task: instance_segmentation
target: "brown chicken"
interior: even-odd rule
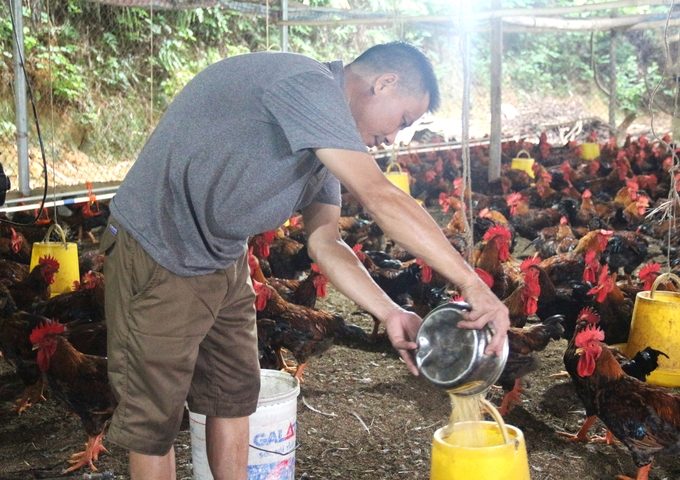
[[[31,260],[31,253],[32,247],[26,239],[23,234],[17,232],[14,228],[10,228],[10,237],[0,237],[0,259],[5,259],[14,261],[22,264],[29,265]]]
[[[302,382],[302,376],[310,357],[321,354],[330,348],[334,342],[362,342],[367,345],[371,343],[370,337],[360,327],[345,323],[342,317],[336,314],[286,302],[276,291],[273,287],[253,280],[253,286],[257,295],[255,303],[258,318],[271,320],[290,329],[291,335],[283,338],[281,343],[270,347],[280,355],[282,347],[290,351],[297,362],[294,375]],[[286,365],[285,361],[280,356],[280,365]],[[283,343],[287,339],[294,338],[293,342]]]
[[[563,359],[566,371],[571,378],[577,395],[585,407],[585,412],[586,418],[576,435],[565,432],[557,432],[561,435],[567,437],[567,442],[578,442],[605,441],[604,437],[598,437],[591,439],[587,434],[592,425],[596,419],[592,392],[591,379],[586,379],[578,374],[578,366],[580,361],[580,357],[577,353],[576,338],[580,333],[588,328],[592,328],[599,320],[599,316],[591,307],[586,307],[578,315],[574,332],[564,352]]]
[[[306,277],[302,280],[279,279],[273,278],[268,279],[270,284],[281,294],[284,299],[292,303],[312,308],[316,306],[317,299],[325,297],[327,289],[327,279],[323,274],[317,264],[313,263],[309,272]]]
[[[506,298],[503,300],[503,304],[509,309],[510,325],[513,327],[522,327],[526,324],[526,320],[528,316],[537,312],[538,300],[540,293],[539,275],[537,270],[529,268],[525,273],[523,282]]]
[[[532,242],[541,259],[546,259],[557,254],[566,253],[574,249],[578,243],[576,236],[569,225],[566,217],[561,217],[559,226],[555,227],[547,227],[541,230],[540,235]]]
[[[501,386],[505,393],[498,411],[503,415],[509,412],[515,404],[521,403],[521,394],[523,390],[521,382],[526,375],[538,369],[539,361],[534,353],[544,350],[551,340],[558,340],[562,337],[564,330],[561,324],[563,317],[558,314],[547,319],[541,324],[535,325],[528,329],[511,327],[508,331],[509,352],[505,367],[496,383]]]
[[[17,400],[16,412],[20,414],[30,406],[45,399],[43,395],[43,380],[36,362],[36,354],[32,349],[32,345],[29,339],[32,330],[46,320],[44,317],[32,314],[19,310],[6,287],[0,284],[0,349],[2,356],[15,370],[25,388],[22,398]]]
[[[581,227],[588,227],[599,216],[592,199],[592,193],[589,189],[585,189],[581,195],[581,204],[576,214],[574,221],[574,225]]]
[[[595,300],[592,304],[599,315],[601,319],[599,325],[606,335],[606,340],[608,344],[626,343],[628,339],[634,306],[634,302],[630,298],[626,298],[621,290],[616,283],[616,273],[609,275],[608,265],[605,265],[602,270],[598,279],[598,284],[587,293],[595,295]]]
[[[518,234],[526,238],[533,239],[537,237],[541,229],[551,226],[557,225],[562,215],[557,209],[553,208],[534,209],[528,207],[526,200],[519,193],[515,193],[508,196],[507,203],[511,210],[510,222],[514,227]]]
[[[596,413],[612,434],[627,447],[638,470],[635,480],[647,480],[652,462],[657,455],[668,455],[680,452],[680,396],[664,388],[650,385],[626,374],[610,350],[602,341],[605,334],[596,327],[582,331],[576,339],[576,355],[580,356],[577,369],[579,377],[586,378],[595,377],[593,401]],[[617,475],[620,480],[634,480],[624,475]]]
[[[492,291],[501,299],[505,298],[516,286],[510,280],[507,276],[503,264],[510,259],[510,252],[511,233],[504,225],[495,225],[487,230],[483,238],[483,243],[480,249],[474,252],[472,262],[474,266],[490,274],[493,279]]]
[[[76,282],[75,289],[50,298],[44,302],[34,306],[33,312],[51,319],[56,319],[63,323],[76,322],[95,322],[105,319],[104,304],[104,274],[91,271],[84,274],[81,282]]]
[[[269,278],[265,277],[260,266],[260,262],[258,258],[252,254],[252,246],[249,251],[249,256],[248,260],[249,264],[251,278],[259,282],[271,285],[286,301],[307,307],[314,308],[316,304],[317,298],[323,298],[326,294],[327,278],[322,274],[320,269],[317,264],[312,264],[310,271],[303,280],[298,280],[274,278]]]
[[[598,255],[607,247],[607,240],[614,232],[599,229],[589,233],[581,238],[574,250],[569,252],[555,255],[542,261],[539,266],[545,270],[548,274],[555,287],[565,286],[572,282],[580,282],[583,278],[583,273],[586,265],[585,260],[585,256],[588,251],[593,251]]]
[[[71,212],[69,216],[63,215],[59,218],[68,226],[70,231],[76,232],[76,240],[80,243],[83,239],[83,234],[87,235],[91,242],[95,244],[99,242],[92,232],[93,229],[106,226],[110,215],[110,210],[106,204],[97,200],[95,195],[90,192],[89,201],[81,203],[65,204],[65,207]]]
[[[7,287],[15,303],[20,310],[31,311],[33,304],[45,301],[50,298],[50,286],[54,281],[54,274],[59,271],[59,264],[57,260],[48,255],[40,258],[38,263],[24,280],[18,283],[10,285]]]
[[[6,286],[18,283],[25,279],[29,273],[29,265],[10,260],[0,259],[0,282]]]
[[[576,435],[565,432],[558,432],[561,436],[566,436],[570,442],[575,441],[585,442],[596,441],[610,444],[614,442],[611,432],[607,431],[605,436],[589,438],[587,433],[596,419],[596,407],[594,401],[594,397],[598,383],[598,378],[580,375],[579,371],[581,359],[576,342],[577,337],[587,330],[592,331],[600,320],[599,316],[591,307],[585,307],[578,317],[575,332],[568,344],[563,357],[566,370],[573,382],[577,395],[585,407],[586,418]],[[608,347],[625,373],[641,381],[645,381],[646,377],[658,367],[658,359],[660,355],[667,356],[665,353],[648,347],[629,358],[621,351],[612,347]]]
[[[105,429],[112,416],[117,404],[108,381],[107,364],[106,358],[79,353],[62,334],[65,327],[56,321],[38,326],[31,334],[30,339],[37,351],[37,360],[40,370],[44,373],[51,390],[67,409],[79,417],[89,437],[85,451],[73,455],[69,461],[73,465],[66,471],[70,472],[89,465],[92,470],[97,470],[93,463],[106,450],[102,443]]]
[[[271,277],[290,279],[297,279],[304,272],[310,269],[312,261],[307,252],[307,246],[291,238],[283,236],[277,236],[269,246],[269,254],[267,258],[271,271]]]
[[[388,266],[382,267],[377,264],[370,255],[362,251],[362,245],[358,244],[353,247],[353,250],[368,272],[371,277],[382,290],[396,303],[401,306],[405,307],[410,304],[409,293],[415,289],[419,288],[419,284],[422,280],[422,273],[423,267],[418,262],[414,261],[407,264],[402,264],[400,268],[396,268],[395,262],[387,262]],[[372,334],[373,338],[377,336],[380,324],[379,320],[374,318],[374,328]]]

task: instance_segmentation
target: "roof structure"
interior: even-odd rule
[[[671,0],[619,0],[566,7],[487,10],[472,13],[465,23],[468,30],[489,30],[491,19],[502,18],[504,32],[531,31],[535,32],[574,31],[597,31],[619,29],[657,28],[680,24],[680,8]],[[453,4],[450,11],[434,15],[410,15],[397,11],[372,11],[312,6],[293,1],[287,3],[287,20],[279,0],[172,0],[90,0],[102,4],[150,9],[173,10],[212,7],[221,5],[230,10],[260,16],[269,16],[272,22],[280,26],[375,25],[416,23],[421,24],[443,24],[455,30],[459,29],[461,22],[459,9]],[[634,6],[667,7],[667,11],[638,15],[621,13],[620,9]],[[602,15],[582,17],[582,14],[602,11]]]

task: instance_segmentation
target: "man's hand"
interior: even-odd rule
[[[412,374],[416,376],[420,375],[415,362],[415,351],[418,346],[416,342],[417,338],[417,333],[423,320],[419,316],[411,312],[399,308],[389,313],[382,321],[384,324],[389,338],[392,344],[406,364]]]
[[[508,328],[510,325],[509,314],[508,310],[496,296],[493,292],[480,282],[480,283],[464,290],[461,293],[467,302],[473,310],[461,312],[464,320],[458,323],[458,327],[472,329],[481,329],[488,323],[494,332],[493,338],[486,349],[485,354],[494,354],[498,356],[502,355]]]

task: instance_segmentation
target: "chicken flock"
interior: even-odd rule
[[[618,146],[613,138],[600,143],[600,157],[589,161],[582,160],[579,145],[551,146],[545,133],[535,145],[525,141],[503,143],[501,179],[487,182],[488,146],[471,147],[471,185],[463,186],[461,152],[453,150],[403,155],[398,161],[411,178],[411,193],[429,210],[449,219],[441,230],[510,311],[509,361],[496,384],[505,391],[499,410],[503,415],[521,402],[522,378],[538,368],[540,353],[552,341],[565,339],[568,343],[564,353],[564,366],[587,413],[578,433],[558,432],[569,441],[621,441],[629,450],[638,470],[636,480],[647,480],[654,455],[677,453],[680,449],[680,396],[671,390],[646,384],[645,379],[658,365],[659,358],[678,354],[647,348],[630,359],[612,345],[627,342],[636,293],[650,289],[662,271],[676,273],[678,240],[674,214],[680,181],[669,137],[652,143],[643,135]],[[108,207],[92,198],[86,205],[70,207],[70,214],[61,218],[48,211],[34,227],[16,226],[0,221],[0,351],[26,387],[15,408],[18,415],[49,393],[80,418],[89,438],[85,451],[72,457],[69,472],[85,467],[96,470],[94,463],[105,449],[101,441],[116,404],[108,383],[106,368],[106,326],[104,312],[104,259],[96,250],[96,235],[108,216]],[[340,314],[317,308],[317,299],[326,295],[327,279],[307,254],[303,221],[297,214],[279,228],[249,238],[249,264],[255,296],[260,367],[288,371],[302,382],[310,361],[336,344],[369,349],[391,349],[377,318],[371,333],[347,322]],[[398,304],[423,316],[444,302],[465,300],[442,275],[389,240],[350,194],[344,193],[339,231],[376,283]],[[51,297],[49,287],[59,270],[58,262],[47,256],[29,273],[32,243],[43,239],[48,226],[57,220],[79,242],[81,279],[70,292]],[[534,157],[533,175],[509,167],[522,150]],[[607,426],[607,438],[588,437],[588,429],[597,417]],[[13,222],[28,223],[30,214],[14,214]],[[675,284],[669,283],[654,288],[675,290]],[[653,259],[667,257],[664,268]],[[521,237],[527,247],[516,248]]]

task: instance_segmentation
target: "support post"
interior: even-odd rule
[[[489,165],[488,170],[488,181],[492,182],[500,178],[501,168],[501,131],[502,127],[501,116],[502,90],[502,49],[503,39],[501,18],[491,18],[490,73],[491,80],[490,93],[490,112],[491,116],[490,135]],[[491,5],[492,10],[501,10],[501,0],[492,0]]]
[[[616,120],[616,113],[618,109],[617,88],[617,70],[616,63],[617,59],[616,56],[617,38],[618,34],[616,30],[611,30],[610,35],[610,71],[609,94],[609,125],[615,133],[617,127]]]
[[[23,21],[22,0],[13,0],[13,5],[12,10],[16,35],[14,38],[14,93],[15,99],[16,121],[17,154],[18,160],[18,177],[19,189],[23,195],[28,196],[30,193],[30,177],[29,173],[27,113],[26,92],[26,79],[23,68],[24,50]]]
[[[288,52],[288,32],[289,34],[288,25],[281,25],[281,52]],[[281,0],[281,8],[282,14],[281,18],[284,22],[288,20],[288,0]]]

